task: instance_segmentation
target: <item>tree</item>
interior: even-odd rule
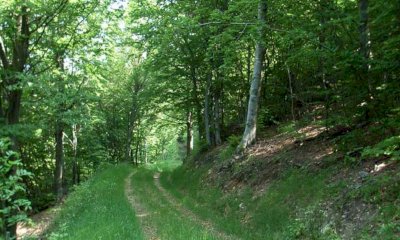
[[[247,111],[247,116],[245,128],[243,136],[241,142],[238,147],[238,152],[242,152],[252,144],[253,144],[256,139],[258,108],[260,94],[261,88],[261,75],[263,67],[264,57],[266,53],[266,49],[265,44],[263,39],[265,34],[266,26],[267,4],[267,0],[260,0],[258,8],[258,19],[260,23],[259,30],[259,34],[256,47],[255,56],[255,62],[253,72],[253,79],[251,84],[249,101]]]

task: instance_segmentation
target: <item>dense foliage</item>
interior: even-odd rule
[[[42,209],[55,201],[60,201],[71,186],[88,177],[103,163],[131,162],[135,164],[151,162],[168,158],[183,159],[193,155],[193,149],[202,150],[222,144],[229,137],[237,142],[245,127],[251,83],[255,81],[256,45],[265,47],[262,57],[260,86],[255,92],[258,97],[255,118],[259,129],[286,121],[312,121],[330,127],[354,128],[372,123],[381,127],[379,137],[358,147],[371,146],[362,152],[362,157],[387,156],[395,160],[399,160],[400,76],[400,4],[398,0],[319,1],[213,0],[209,1],[167,0],[128,1],[124,0],[0,0],[0,136],[11,138],[10,148],[17,153],[25,167],[35,175],[32,179],[24,179],[34,211]],[[260,21],[260,6],[266,6],[265,19]],[[8,182],[7,177],[2,176],[1,182]],[[11,201],[20,201],[10,195]],[[1,159],[8,157],[2,153]]]
[[[21,161],[18,157],[19,154],[10,149],[10,141],[7,139],[0,139],[0,211],[0,228],[4,233],[4,230],[14,225],[18,222],[27,221],[26,211],[30,209],[31,202],[25,198],[23,194],[27,191],[22,181],[24,177],[31,177],[30,173],[23,169]],[[7,239],[8,237],[7,233],[1,236],[2,238]]]

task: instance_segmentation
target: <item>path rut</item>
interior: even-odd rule
[[[156,228],[151,223],[149,217],[151,214],[138,200],[135,196],[133,192],[132,184],[131,183],[132,177],[135,173],[136,172],[132,172],[125,180],[125,195],[135,212],[143,231],[143,233],[146,239],[151,240],[160,240],[161,238],[157,236],[156,232]]]
[[[224,240],[238,240],[240,239],[236,237],[220,231],[210,222],[202,219],[197,215],[185,207],[161,185],[159,180],[160,176],[160,172],[156,172],[158,173],[155,173],[153,179],[154,179],[154,183],[157,188],[161,193],[163,196],[170,204],[172,206],[181,214],[195,223],[202,226],[203,227],[214,236]]]
[[[202,219],[197,215],[193,212],[182,205],[182,203],[167,191],[161,184],[159,180],[160,176],[160,173],[156,173],[153,177],[154,181],[153,182],[155,186],[162,196],[174,210],[178,213],[183,217],[196,224],[203,227],[207,231],[215,237],[222,240],[239,240],[239,238],[218,230],[213,224],[213,223]],[[142,227],[144,236],[146,239],[153,240],[162,240],[157,234],[157,229],[151,221],[151,216],[152,212],[143,205],[135,195],[132,186],[132,178],[135,173],[136,172],[132,172],[125,180],[125,194],[132,207],[135,211],[141,227]]]

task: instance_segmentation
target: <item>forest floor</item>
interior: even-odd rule
[[[30,217],[31,221],[32,222],[26,223],[22,223],[18,224],[17,229],[17,233],[18,239],[41,239],[46,231],[48,230],[49,226],[53,223],[54,219],[57,215],[61,208],[61,206],[57,206],[45,210],[34,215]]]

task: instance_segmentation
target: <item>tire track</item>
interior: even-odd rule
[[[144,237],[149,240],[160,240],[161,238],[157,236],[156,231],[157,233],[155,226],[152,225],[150,220],[149,217],[151,214],[138,200],[135,196],[133,192],[132,185],[131,183],[132,177],[135,173],[136,172],[133,172],[129,174],[129,175],[125,180],[125,195],[135,212],[143,231]]]
[[[238,240],[240,239],[236,237],[228,234],[224,232],[218,231],[216,227],[210,222],[202,219],[197,215],[185,207],[173,196],[164,188],[161,185],[159,180],[160,176],[160,172],[156,172],[153,177],[155,185],[162,195],[167,201],[172,206],[183,216],[189,219],[195,223],[205,228],[206,230],[219,239],[226,240]]]

